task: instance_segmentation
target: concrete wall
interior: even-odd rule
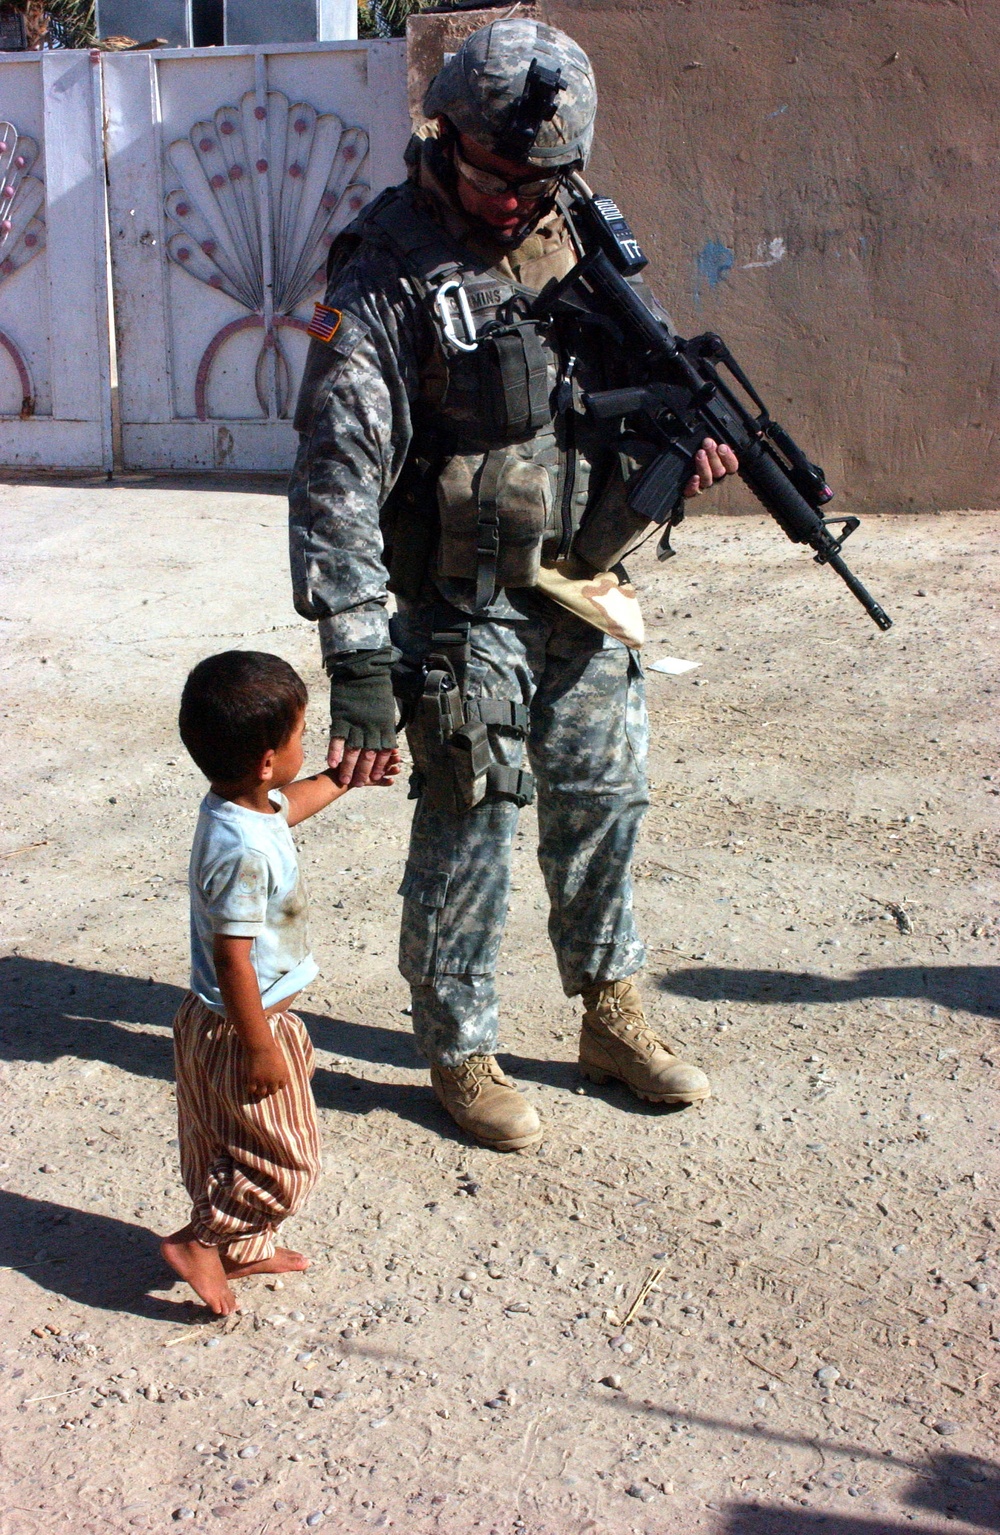
[[[650,0],[543,0],[522,9],[574,34],[594,60],[602,105],[590,181],[619,198],[651,258],[653,281],[683,334],[717,328],[740,358],[774,413],[824,467],[843,510],[917,510],[1000,506],[1000,445],[997,441],[1000,222],[995,169],[1000,153],[996,96],[1000,71],[1000,7],[984,0]],[[411,96],[439,57],[443,38],[475,18],[425,18],[413,25]],[[718,509],[737,510],[749,501],[738,485],[718,493]]]

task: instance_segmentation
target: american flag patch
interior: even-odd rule
[[[340,326],[342,319],[342,312],[317,301],[315,305],[313,317],[307,328],[307,334],[323,342],[328,343],[334,338]]]

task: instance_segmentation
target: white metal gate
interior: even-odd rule
[[[105,204],[100,99],[100,66],[97,54],[52,52],[0,55],[0,463],[15,465],[111,467],[111,411]]]
[[[332,237],[374,193],[400,179],[410,126],[407,108],[405,42],[389,41],[163,51],[105,56],[104,69],[109,210],[123,459],[127,467],[286,469],[294,457],[295,439],[290,420],[307,347],[306,329]]]

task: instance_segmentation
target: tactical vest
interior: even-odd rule
[[[583,358],[572,355],[571,339],[533,321],[528,312],[536,293],[478,258],[427,214],[411,182],[385,191],[341,235],[331,251],[331,272],[364,243],[391,251],[432,324],[435,343],[414,408],[414,436],[407,463],[381,514],[393,592],[415,597],[427,571],[446,580],[475,582],[474,609],[483,610],[500,588],[534,586],[541,560],[567,554],[585,509],[594,459],[608,455],[580,405],[581,387],[601,387],[599,343]]]

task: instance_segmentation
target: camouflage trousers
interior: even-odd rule
[[[570,996],[595,983],[623,978],[641,968],[645,957],[632,912],[631,858],[648,799],[645,771],[648,735],[643,678],[636,656],[537,593],[518,592],[497,611],[472,619],[466,697],[510,700],[530,707],[527,758],[536,780],[540,862],[550,905],[548,927],[565,993]],[[440,797],[424,793],[417,799],[404,878],[399,970],[411,984],[413,1028],[420,1051],[430,1060],[453,1066],[470,1054],[495,1052],[499,1032],[495,971],[508,908],[511,854],[520,808],[509,800],[488,799],[463,813],[441,806]],[[435,615],[432,606],[407,606],[392,619],[392,638],[410,664],[418,664],[428,653]],[[495,760],[508,767],[520,767],[525,743],[502,726],[487,727]]]

